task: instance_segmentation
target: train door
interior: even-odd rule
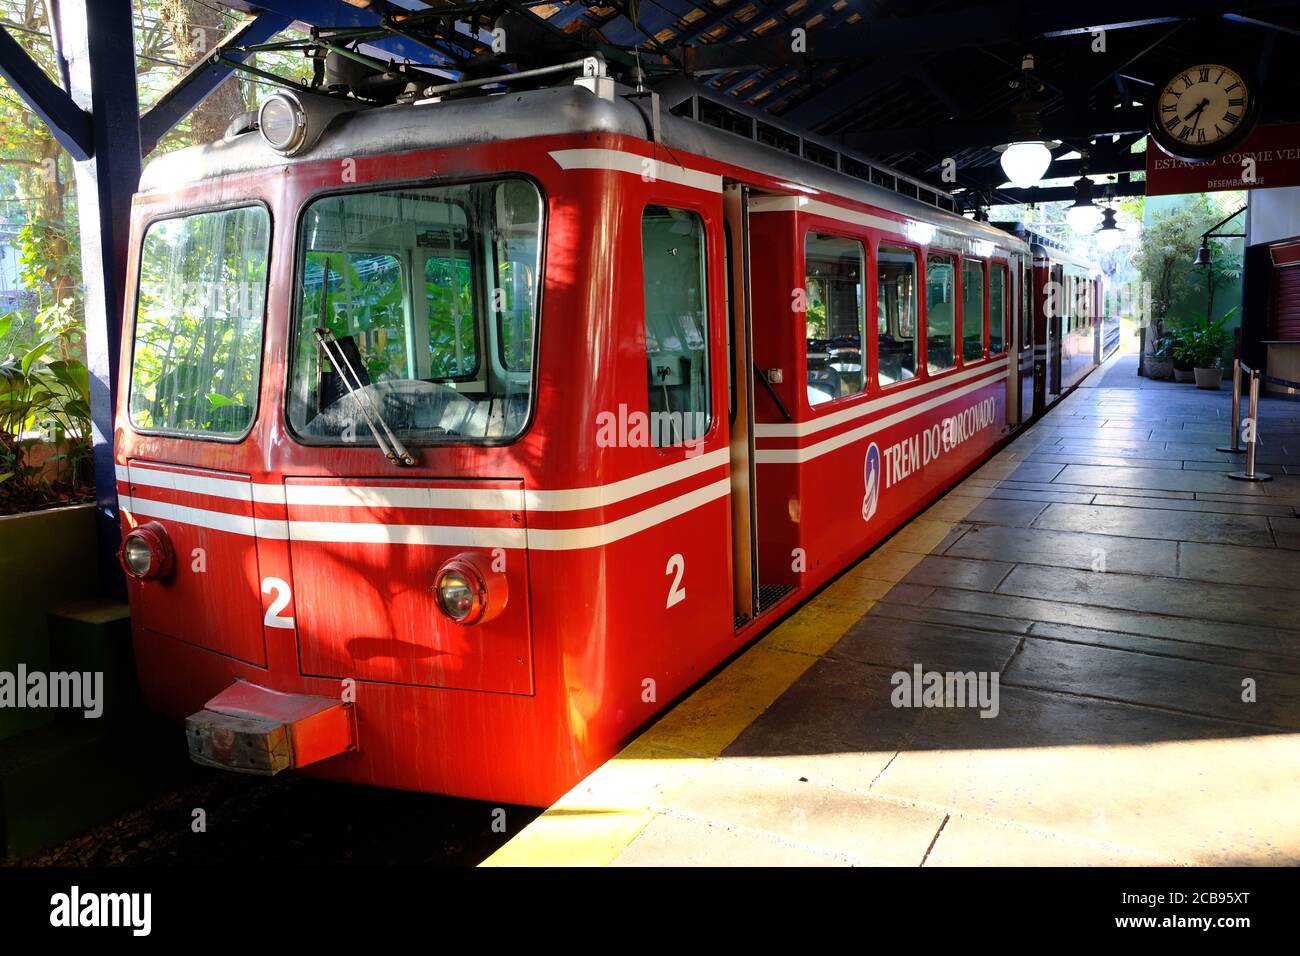
[[[1101,316],[1101,300],[1100,279],[1088,279],[1089,307],[1088,313],[1093,335],[1093,365],[1101,364],[1103,352],[1102,343],[1103,332]]]
[[[754,418],[752,398],[755,379],[751,335],[752,330],[749,273],[750,257],[748,208],[749,187],[732,182],[724,189],[724,212],[728,299],[729,392],[733,578],[733,591],[736,625],[740,626],[757,616],[760,610],[759,603],[756,475],[754,459]]]
[[[1048,302],[1052,305],[1047,314],[1049,369],[1048,392],[1059,397],[1062,389],[1062,362],[1063,328],[1064,280],[1063,267],[1059,264],[1051,266],[1050,275],[1052,292],[1048,295]]]
[[[1032,366],[1025,366],[1026,344],[1024,335],[1025,325],[1023,315],[1025,300],[1023,289],[1025,278],[1022,260],[1019,256],[1013,255],[1009,258],[1009,267],[1006,271],[1006,333],[1005,346],[1008,358],[1007,397],[1006,401],[1008,426],[1015,427],[1025,422],[1028,417],[1028,409],[1023,400],[1025,380],[1027,374],[1032,378]]]
[[[770,437],[773,429],[790,429],[794,420],[780,392],[790,387],[787,371],[793,352],[793,334],[786,291],[793,281],[794,212],[788,194],[756,194],[751,187],[736,183],[724,187],[731,325],[729,342],[732,397],[731,456],[731,496],[733,515],[733,585],[737,628],[772,608],[798,586],[801,570],[792,559],[800,544],[797,506],[800,496],[797,470],[759,459],[766,451],[756,451],[756,437]],[[755,223],[755,213],[768,213]]]

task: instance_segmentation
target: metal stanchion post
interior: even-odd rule
[[[1232,472],[1227,475],[1233,479],[1254,482],[1260,482],[1270,480],[1272,476],[1255,470],[1257,436],[1258,438],[1258,416],[1259,380],[1258,373],[1252,368],[1250,380],[1250,393],[1248,409],[1248,419],[1250,423],[1249,435],[1246,447],[1246,470],[1242,472]]]
[[[1220,446],[1217,450],[1221,452],[1236,454],[1242,451],[1239,445],[1240,417],[1241,365],[1240,358],[1235,358],[1233,368],[1230,431],[1230,445],[1226,447]]]

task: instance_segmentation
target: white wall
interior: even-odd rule
[[[1252,245],[1300,236],[1300,186],[1252,190],[1248,194],[1248,242]]]

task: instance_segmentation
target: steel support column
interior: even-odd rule
[[[118,386],[120,339],[132,195],[138,186],[141,162],[137,88],[134,67],[134,42],[131,0],[62,0],[59,9],[61,35],[73,102],[90,116],[93,155],[75,163],[75,172],[85,300],[87,362],[90,374],[93,447],[101,568],[105,582],[113,591],[121,591],[121,577],[114,558],[120,533],[113,450],[115,400]]]

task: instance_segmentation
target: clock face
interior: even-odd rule
[[[1247,81],[1234,68],[1221,64],[1207,63],[1191,67],[1176,74],[1160,87],[1153,108],[1153,135],[1166,151],[1180,158],[1203,159],[1220,155],[1244,138],[1253,125],[1256,114],[1254,93]]]

